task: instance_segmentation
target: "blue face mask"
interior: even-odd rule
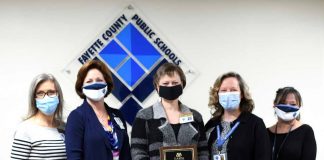
[[[240,93],[240,92],[223,92],[225,93],[221,93],[217,94],[219,95],[219,102],[224,109],[225,110],[234,110],[238,108],[239,108],[240,101],[241,100]]]
[[[48,97],[47,95],[42,99],[36,99],[36,106],[40,111],[46,115],[51,116],[49,115],[53,115],[56,110],[57,107],[59,103],[59,99],[58,96],[52,97]]]

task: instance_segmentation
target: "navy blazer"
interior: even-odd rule
[[[72,160],[113,160],[110,143],[107,136],[93,109],[85,99],[83,104],[71,112],[68,118],[66,126],[65,144],[66,146],[67,159]],[[119,160],[131,160],[129,140],[126,128],[126,124],[119,110],[111,108],[105,103],[105,107],[113,123],[117,133],[119,144],[120,151]],[[123,125],[121,128],[115,120],[115,118],[118,118],[122,121]]]

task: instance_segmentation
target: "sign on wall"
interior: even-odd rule
[[[186,75],[188,85],[195,78],[196,74],[195,70],[188,65],[187,61],[182,58],[170,43],[167,42],[157,30],[153,26],[133,5],[130,5],[102,31],[95,38],[86,49],[64,68],[64,74],[75,83],[79,68],[86,62],[93,59],[97,59],[106,63],[113,75],[114,87],[112,94],[119,103],[115,104],[120,104],[119,108],[128,123],[132,124],[137,112],[145,106],[145,102],[151,97],[150,95],[156,91],[153,85],[153,77],[158,67],[167,62],[171,62],[181,67]]]

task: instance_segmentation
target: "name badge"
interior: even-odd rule
[[[222,153],[224,154],[217,154],[213,156],[213,160],[228,160],[226,158],[226,154]]]
[[[194,121],[193,114],[191,113],[184,113],[186,114],[181,114],[180,117],[180,124],[192,122]]]
[[[118,124],[121,129],[125,129],[125,128],[123,124],[123,123],[119,117],[114,117],[115,122]]]

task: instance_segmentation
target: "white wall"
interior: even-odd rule
[[[249,86],[256,105],[254,113],[263,118],[268,127],[276,121],[273,114],[272,103],[276,89],[285,86],[294,86],[301,92],[304,102],[302,110],[302,121],[311,125],[315,132],[318,146],[317,159],[324,159],[324,154],[318,152],[324,148],[323,139],[319,135],[324,133],[324,129],[320,122],[322,108],[324,72],[324,2],[320,1],[299,0],[273,1],[251,1],[185,0],[177,1],[165,0],[161,1],[143,0],[134,0],[133,2],[158,29],[185,59],[198,70],[200,76],[188,86],[181,98],[184,103],[200,111],[206,122],[210,117],[209,110],[207,106],[209,89],[218,75],[228,71],[238,71],[247,82]],[[49,72],[54,74],[62,85],[66,102],[65,115],[82,102],[74,92],[74,83],[62,74],[62,69],[86,48],[90,43],[123,9],[130,1],[109,0],[105,1],[45,1],[41,0],[17,1],[0,1],[0,78],[2,109],[2,114],[0,118],[0,159],[9,159],[12,140],[15,128],[27,110],[27,101],[29,85],[33,77],[42,72]]]

